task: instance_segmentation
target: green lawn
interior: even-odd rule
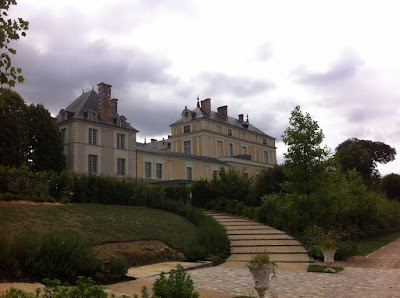
[[[358,243],[359,255],[365,256],[378,249],[400,238],[400,231],[399,233],[395,233],[387,235],[377,238],[369,239],[365,241]]]
[[[161,210],[139,207],[116,206],[93,204],[40,205],[8,204],[0,204],[0,232],[10,236],[23,231],[32,231],[45,232],[51,230],[73,230],[83,237],[87,239],[93,244],[98,244],[107,242],[136,240],[141,239],[155,239],[160,240],[173,246],[182,251],[184,246],[188,242],[191,235],[195,230],[195,226],[185,218],[178,215]]]

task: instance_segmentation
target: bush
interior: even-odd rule
[[[129,267],[127,260],[121,257],[111,257],[108,264],[108,270],[110,277],[118,279],[126,275],[128,271]]]
[[[358,253],[358,248],[357,243],[356,243],[352,241],[345,241],[341,242],[338,242],[338,247],[335,254],[335,260],[346,260],[348,257],[359,254]]]
[[[101,264],[88,242],[78,237],[75,233],[68,231],[52,231],[43,235],[40,240],[39,245],[35,250],[31,252],[31,259],[27,266],[29,271],[36,276],[52,278],[56,278],[70,280],[79,275],[90,275],[99,270],[100,270]]]
[[[202,260],[206,257],[211,255],[223,257],[228,253],[229,249],[229,241],[226,233],[226,229],[213,218],[209,216],[205,216],[204,220],[200,223],[190,242],[187,246],[185,250],[185,255],[189,261]]]
[[[176,269],[171,270],[169,278],[165,278],[165,274],[166,273],[162,272],[159,278],[154,282],[153,289],[154,295],[164,298],[177,298],[175,297],[184,298],[195,298],[199,297],[199,293],[194,291],[194,284],[190,277],[186,275],[183,267],[179,264],[178,264]]]

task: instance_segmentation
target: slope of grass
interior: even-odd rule
[[[400,232],[396,233],[395,233],[376,238],[369,239],[365,241],[358,243],[359,256],[360,255],[365,256],[378,249],[400,238]]]
[[[191,235],[196,229],[194,225],[185,218],[175,214],[156,209],[137,207],[117,206],[90,204],[49,205],[29,204],[20,204],[2,203],[0,206],[0,233],[11,236],[24,231],[32,231],[45,232],[51,230],[73,230],[93,244],[97,244],[118,241],[128,241],[142,239],[158,239],[175,247],[182,251],[184,247],[188,242]]]

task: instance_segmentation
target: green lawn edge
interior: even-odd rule
[[[380,248],[390,243],[399,239],[400,237],[400,232],[396,232],[396,233],[389,234],[381,237],[373,238],[363,241],[358,243],[358,255],[362,256],[366,256]]]
[[[324,265],[312,264],[308,266],[307,271],[307,272],[311,272],[324,273],[324,270],[328,268],[328,266]],[[337,272],[335,273],[337,273],[344,270],[344,268],[343,267],[331,266],[329,266]]]

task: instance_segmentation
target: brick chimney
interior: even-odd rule
[[[115,98],[111,100],[111,108],[117,115],[117,111],[118,99]]]
[[[243,122],[243,114],[239,114],[241,115],[238,115],[238,119],[242,122]]]
[[[111,101],[111,85],[106,84],[102,82],[98,84],[98,103],[99,113],[102,120],[106,121],[110,121],[111,119],[110,115]]]
[[[201,108],[209,115],[211,115],[211,100],[212,99],[208,98],[201,101]]]
[[[222,106],[217,109],[218,113],[224,118],[226,119],[228,118],[227,109],[228,108],[225,104],[225,106]]]

